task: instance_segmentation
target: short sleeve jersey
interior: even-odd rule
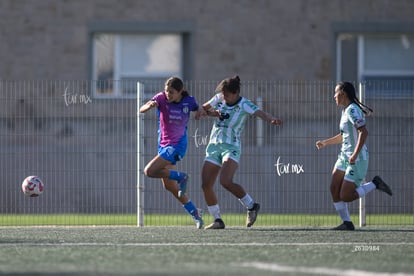
[[[364,115],[361,109],[355,103],[351,103],[350,105],[343,110],[340,122],[340,132],[342,135],[342,143],[341,152],[349,158],[352,154],[357,144],[358,138],[358,133],[357,129],[365,125],[366,124]],[[367,160],[367,148],[365,144],[360,153],[358,158],[363,160]]]
[[[220,111],[222,117],[217,117],[213,126],[212,131],[210,137],[210,143],[217,144],[221,143],[225,143],[233,145],[239,147],[241,147],[240,135],[243,129],[244,129],[245,123],[248,117],[256,112],[259,108],[253,103],[249,100],[243,97],[240,98],[238,102],[230,106],[225,103],[222,93],[218,93],[207,102],[211,106],[215,109]]]
[[[187,139],[187,125],[190,117],[191,111],[197,111],[199,107],[194,97],[190,96],[186,96],[178,103],[169,103],[166,97],[165,92],[160,92],[151,99],[158,103],[158,141],[159,145],[163,147],[169,145],[176,145],[183,139]]]

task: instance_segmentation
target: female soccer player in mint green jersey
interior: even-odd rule
[[[359,101],[356,95],[355,89],[352,83],[348,82],[340,82],[336,85],[334,97],[337,105],[344,107],[339,126],[340,133],[328,139],[316,141],[316,147],[320,149],[328,145],[338,144],[342,144],[341,149],[333,169],[330,187],[331,193],[335,208],[344,223],[334,228],[334,230],[354,230],[355,228],[350,218],[347,202],[351,202],[359,198],[376,189],[384,192],[392,196],[392,191],[388,186],[379,176],[375,176],[371,182],[362,184],[367,172],[369,156],[367,148],[365,144],[368,134],[364,114],[372,112],[370,108]]]
[[[240,135],[249,116],[254,115],[264,120],[273,125],[281,125],[282,121],[259,109],[256,105],[246,98],[240,96],[240,78],[237,76],[223,80],[215,90],[220,92],[216,94],[202,106],[208,115],[216,117],[211,133],[209,143],[206,149],[206,155],[202,170],[202,187],[209,212],[214,219],[214,222],[207,226],[206,229],[224,229],[225,225],[221,217],[220,209],[218,203],[217,197],[214,192],[213,187],[217,177],[220,172],[220,184],[235,196],[247,210],[246,226],[251,227],[256,220],[260,205],[247,193],[241,185],[233,182],[233,178],[239,163],[241,151],[241,146]]]

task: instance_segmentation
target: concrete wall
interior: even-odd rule
[[[147,25],[162,23],[172,27],[176,22],[186,22],[192,26],[194,47],[190,65],[191,79],[200,80],[218,80],[237,73],[244,80],[326,80],[335,79],[334,24],[343,23],[350,25],[357,23],[370,25],[372,30],[376,30],[375,26],[399,23],[412,26],[412,12],[414,8],[414,2],[403,0],[352,0],[348,1],[336,0],[294,0],[290,1],[276,0],[214,0],[204,1],[182,0],[123,0],[119,1],[105,0],[80,1],[48,0],[37,1],[23,0],[1,0],[0,5],[0,78],[7,80],[13,79],[22,80],[40,79],[45,80],[82,80],[90,78],[90,27],[92,23],[105,22],[109,25],[120,23],[132,24],[139,23]]]

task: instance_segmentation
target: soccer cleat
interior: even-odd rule
[[[248,209],[247,214],[246,225],[247,227],[251,227],[255,222],[257,218],[258,213],[260,209],[260,204],[256,203],[254,203],[253,207],[250,209]]]
[[[355,228],[352,222],[350,221],[344,221],[343,224],[340,225],[332,229],[333,230],[347,231],[351,231],[355,230]]]
[[[392,196],[392,192],[390,188],[379,176],[375,176],[372,181],[375,184],[376,188],[377,189],[386,193],[391,196]]]
[[[204,224],[204,222],[202,218],[203,212],[201,209],[197,209],[197,213],[196,214],[192,216],[194,221],[196,225],[197,230],[198,229],[202,229],[202,228]]]
[[[225,227],[225,225],[222,219],[218,218],[219,219],[215,219],[215,221],[209,225],[204,228],[206,229],[224,229]]]
[[[179,186],[178,195],[179,198],[183,197],[185,195],[188,181],[189,177],[187,174],[184,174],[183,178],[179,181],[178,182]]]

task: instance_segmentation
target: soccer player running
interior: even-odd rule
[[[255,223],[260,207],[244,189],[241,185],[233,182],[233,177],[240,161],[241,149],[240,135],[245,125],[245,123],[249,115],[254,115],[264,120],[273,125],[281,125],[282,121],[259,109],[256,105],[246,98],[240,96],[240,78],[237,76],[222,80],[216,89],[219,93],[215,94],[210,100],[203,104],[204,109],[208,115],[216,117],[211,133],[209,143],[206,149],[206,155],[202,170],[202,187],[209,212],[215,221],[204,229],[224,229],[225,225],[222,219],[216,195],[213,188],[216,178],[220,172],[219,182],[222,186],[236,197],[247,210],[247,217],[246,226],[250,227]]]
[[[176,162],[182,160],[186,152],[187,146],[187,126],[191,111],[196,112],[195,118],[199,119],[201,115],[205,115],[204,109],[200,108],[194,97],[190,96],[188,92],[183,89],[183,84],[182,80],[176,77],[171,77],[165,81],[165,91],[157,93],[152,99],[140,107],[139,112],[144,113],[153,108],[157,108],[158,114],[158,153],[145,167],[144,172],[146,176],[154,178],[161,178],[164,188],[170,192],[182,203],[184,208],[192,217],[195,222],[198,229],[203,227],[203,223],[201,211],[196,207],[186,194],[186,190],[189,177],[186,173],[182,172],[176,170]]]
[[[368,134],[364,115],[373,112],[371,108],[361,103],[358,99],[353,84],[349,82],[340,82],[336,84],[334,97],[337,105],[344,107],[339,125],[340,131],[337,135],[325,140],[320,140],[316,142],[316,147],[319,149],[329,145],[342,144],[341,150],[333,169],[330,189],[335,208],[344,223],[332,229],[334,230],[354,230],[355,228],[350,218],[347,202],[351,202],[359,198],[364,196],[375,189],[382,191],[391,196],[392,192],[388,186],[379,176],[375,176],[371,182],[361,184],[367,173],[369,155],[365,144]]]

